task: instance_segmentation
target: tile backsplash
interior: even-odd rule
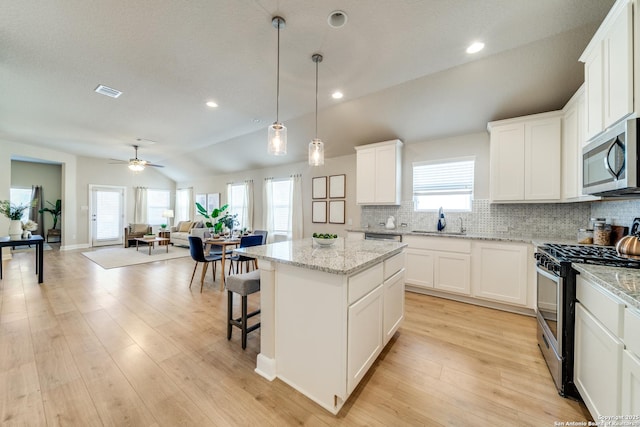
[[[447,230],[456,231],[460,229],[461,220],[464,227],[468,233],[477,234],[497,234],[525,236],[546,236],[562,239],[576,239],[577,229],[586,227],[591,216],[591,203],[585,202],[580,203],[550,204],[492,204],[487,200],[473,200],[472,212],[445,212],[447,223]],[[414,230],[436,230],[437,218],[437,212],[413,212],[413,201],[403,201],[400,206],[363,206],[361,212],[361,227],[377,228],[386,221],[388,216],[393,215],[396,219],[396,224],[399,229]],[[407,224],[406,228],[401,226],[402,222]]]

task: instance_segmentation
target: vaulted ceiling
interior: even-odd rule
[[[559,109],[584,80],[579,56],[612,5],[614,0],[325,0],[321,1],[279,0],[135,0],[70,0],[51,2],[1,0],[0,15],[0,140],[31,144],[89,157],[127,159],[134,156],[132,145],[140,144],[140,158],[165,165],[163,172],[176,181],[306,160],[307,146],[314,134],[315,66],[310,56],[319,51],[325,58],[319,66],[319,100],[318,135],[326,144],[327,158],[354,153],[353,146],[399,137],[408,143],[485,130],[487,121]],[[280,119],[289,129],[288,155],[273,158],[266,154],[267,126],[275,120],[277,32],[270,22],[275,14],[286,18],[286,27],[281,31],[280,86]],[[348,19],[342,28],[329,27],[327,17],[334,10],[344,11]],[[100,83],[124,92],[117,100],[93,92]],[[473,40],[483,40],[486,49],[472,56],[464,51]],[[341,101],[330,98],[335,89],[345,93]],[[209,99],[220,105],[216,109],[204,106]]]

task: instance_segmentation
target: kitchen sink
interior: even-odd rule
[[[439,231],[431,230],[433,231],[421,230],[413,230],[410,232],[415,233],[426,234],[435,236],[440,235],[446,236],[448,235],[452,236],[459,235],[466,235],[466,231]]]

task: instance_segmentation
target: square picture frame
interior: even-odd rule
[[[195,202],[198,203],[206,209],[207,207],[207,195],[204,193],[199,193],[195,195]]]
[[[318,177],[312,177],[312,199],[323,199],[327,197],[327,176],[322,176]]]
[[[336,201],[338,200],[330,200],[329,203],[329,223],[334,224],[345,224],[345,200]]]
[[[327,201],[312,201],[312,223],[327,223]]]
[[[329,198],[346,198],[346,174],[341,174],[339,175],[333,175],[329,176]]]
[[[215,209],[216,209],[220,207],[220,200],[221,194],[219,193],[210,193],[208,194],[207,195],[207,202],[206,207],[208,212],[212,212],[214,208]]]

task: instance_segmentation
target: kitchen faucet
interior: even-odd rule
[[[460,233],[464,233],[466,231],[463,225],[463,218],[461,217],[459,217],[460,223]]]

